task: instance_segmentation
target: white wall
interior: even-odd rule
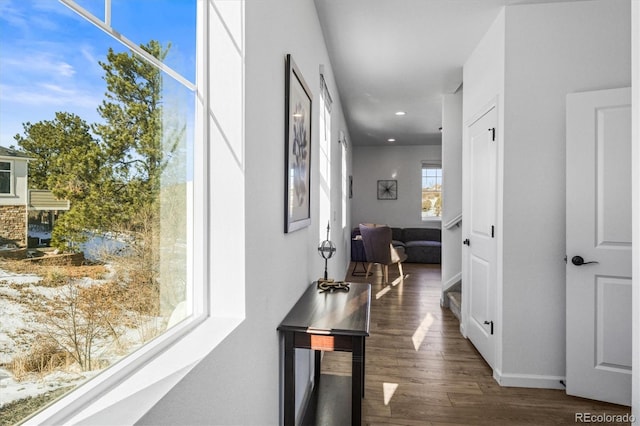
[[[272,0],[268,1],[247,1],[245,11],[246,51],[245,116],[246,246],[246,320],[179,383],[151,410],[141,419],[140,424],[278,424],[281,420],[281,367],[282,342],[275,328],[311,282],[321,276],[323,264],[316,250],[324,224],[320,224],[318,218],[318,135],[319,65],[324,64],[328,85],[333,88],[332,136],[336,149],[332,149],[331,201],[336,220],[332,230],[332,238],[336,243],[347,240],[341,227],[342,207],[340,178],[341,152],[337,143],[338,130],[346,130],[329,60],[314,5],[312,0]],[[312,224],[308,228],[289,234],[283,233],[284,185],[284,57],[290,52],[313,93],[314,107],[312,126]],[[311,371],[309,351],[298,351],[298,407]],[[348,253],[344,250],[329,261],[330,272],[343,277],[348,266]],[[230,286],[243,284],[239,282],[228,282]]]
[[[351,207],[351,225],[356,227],[360,223],[376,223],[387,224],[394,227],[440,227],[440,221],[422,222],[421,217],[421,173],[422,161],[429,160],[441,161],[441,145],[423,145],[421,146],[385,146],[381,147],[369,146],[354,147],[353,162],[353,197]],[[377,200],[377,180],[398,180],[398,200]]]
[[[600,0],[596,1],[516,6],[506,8],[506,58],[503,233],[504,255],[503,285],[504,309],[504,348],[503,373],[561,376],[565,374],[565,189],[565,99],[567,93],[630,86],[630,2],[626,0]]]
[[[565,373],[565,138],[565,98],[567,93],[625,86],[630,85],[630,2],[626,0],[597,0],[588,2],[554,3],[508,6],[497,20],[465,65],[463,119],[465,124],[489,102],[496,99],[498,108],[498,147],[498,208],[497,229],[498,245],[497,298],[498,307],[496,376],[503,384],[555,387]]]
[[[633,356],[632,363],[633,367],[632,390],[632,413],[636,419],[640,419],[640,0],[633,0],[632,5],[632,99],[632,112],[633,127],[632,131],[633,199],[633,273],[633,322]]]
[[[505,375],[565,376],[565,190],[565,99],[567,93],[628,86],[630,82],[630,2],[626,0],[600,0],[585,2],[514,6],[506,8],[506,36],[503,207],[503,342],[504,349],[502,370]]]
[[[455,94],[444,95],[442,105],[443,109],[442,124],[443,128],[442,135],[443,197],[442,222],[444,226],[462,213],[462,107],[463,95],[461,91]],[[449,229],[442,228],[442,278],[443,290],[458,282],[461,277],[462,259],[462,226],[454,226]]]

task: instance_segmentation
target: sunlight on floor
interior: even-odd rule
[[[397,278],[390,284],[393,286],[395,286],[401,283],[406,279],[410,276],[409,275],[405,275]]]
[[[399,385],[396,383],[385,383],[387,382],[383,383],[383,391],[384,405],[388,405],[395,392]]]
[[[427,314],[418,327],[414,333],[412,337],[412,341],[414,345],[415,350],[418,351],[430,327],[433,323],[434,319],[433,315],[431,313],[427,313]]]
[[[376,299],[380,299],[382,297],[391,290],[391,288],[390,286],[386,286],[386,287],[379,291],[376,295]]]
[[[381,290],[376,294],[376,299],[380,299],[381,298],[388,293],[391,289],[391,288],[403,283],[405,279],[409,277],[409,275],[405,275],[397,278],[389,285],[388,285]],[[400,288],[400,292],[402,292],[401,287]]]

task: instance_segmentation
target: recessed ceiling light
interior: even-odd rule
[[[404,111],[399,111],[395,112],[395,115],[398,116],[402,116],[406,115],[406,112]]]
[[[386,140],[389,142],[394,142],[397,140],[394,138],[390,138]]]

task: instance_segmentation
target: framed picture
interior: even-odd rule
[[[377,200],[397,200],[397,180],[377,180]]]
[[[310,199],[311,151],[311,133],[312,99],[311,92],[290,54],[286,54],[285,63],[285,200],[285,233],[293,232],[309,225],[311,221]]]

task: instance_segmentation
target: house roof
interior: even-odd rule
[[[0,158],[19,158],[27,160],[32,159],[32,157],[29,157],[26,153],[16,150],[0,146]]]

